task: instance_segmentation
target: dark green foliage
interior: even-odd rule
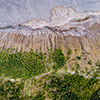
[[[63,95],[61,95],[61,99],[64,100],[79,100],[78,96],[71,92],[68,92]]]
[[[67,56],[67,60],[71,59],[70,58],[70,56]]]
[[[77,56],[77,59],[80,60],[81,58],[81,56]]]
[[[65,62],[65,58],[64,54],[63,54],[61,49],[55,49],[55,52],[53,54],[53,58],[54,60],[57,64],[59,68],[63,66],[64,66]]]
[[[46,100],[44,99],[49,100],[49,99],[56,100],[100,100],[100,80],[96,78],[99,76],[100,64],[98,61],[96,64],[96,70],[92,78],[86,78],[83,76],[78,74],[81,68],[81,66],[76,62],[74,63],[76,67],[75,74],[68,74],[67,72],[63,71],[65,63],[65,57],[61,50],[59,49],[55,49],[54,53],[51,49],[51,51],[47,53],[35,52],[33,52],[32,48],[30,52],[22,52],[22,50],[19,52],[16,51],[15,53],[10,49],[0,51],[0,75],[4,75],[4,77],[8,76],[7,77],[19,78],[22,80],[19,82],[13,82],[5,80],[0,80],[0,100]],[[72,52],[73,51],[69,49],[67,53],[67,59],[69,59],[71,55]],[[49,71],[51,71],[46,69],[48,69],[50,68],[54,70],[50,73],[42,74],[45,76],[40,75],[41,74]],[[77,59],[80,60],[82,56],[77,56]],[[88,62],[91,66],[92,62],[93,61],[89,60]],[[35,75],[39,75],[40,76],[34,77],[32,77]],[[86,73],[90,75],[90,71]],[[58,68],[62,68],[61,67],[63,68],[61,69]],[[60,70],[58,71],[57,71],[58,69]],[[28,86],[27,84],[28,82]]]
[[[77,52],[77,49],[76,49],[73,51]]]
[[[90,59],[88,62],[89,65],[92,65],[92,61]]]
[[[72,51],[70,48],[67,52],[68,57],[70,54],[71,56]]]
[[[96,67],[97,65],[100,69],[100,64],[99,60],[96,64]]]
[[[0,73],[1,77],[2,75],[11,77],[16,78],[27,78],[32,76],[42,74],[40,73],[45,73],[46,71],[50,71],[50,67],[48,67],[48,63],[52,63],[52,61],[55,65],[52,67],[56,70],[61,67],[64,66],[65,62],[65,58],[64,54],[63,54],[61,49],[55,49],[54,53],[52,50],[51,52],[50,50],[49,55],[46,53],[37,52],[33,52],[32,48],[30,52],[22,52],[22,50],[19,52],[16,51],[16,53],[14,53],[10,50],[12,49],[9,49],[5,50],[7,49],[3,50],[0,53]]]
[[[57,76],[59,77],[54,76],[52,77],[49,85],[48,86],[50,89],[50,91],[48,91],[48,96],[51,98],[53,98],[53,100],[92,100],[91,97],[92,98],[96,98],[96,99],[92,99],[94,100],[100,100],[98,99],[97,98],[100,98],[99,95],[100,97],[100,89],[97,90],[99,91],[94,92],[95,90],[99,85],[99,80],[95,79],[96,78],[87,79],[82,76],[81,76],[77,74],[70,75],[70,74],[68,75],[64,75],[63,78],[64,76],[64,80],[62,80],[62,77]],[[56,91],[53,90],[56,89]]]
[[[96,89],[96,92],[93,93],[90,100],[100,100],[100,87],[97,91]]]
[[[44,95],[41,91],[39,91],[33,100],[45,100],[46,97]]]
[[[21,100],[22,96],[22,93],[21,93],[24,87],[24,83],[23,82],[19,83],[8,81],[6,81],[2,80],[0,84],[0,100]]]
[[[53,68],[55,72],[57,71],[59,67],[57,65],[53,65]]]
[[[78,63],[76,69],[80,69],[80,65]]]
[[[22,52],[22,51],[15,53],[9,53],[8,50],[3,50],[5,51],[0,52],[0,67],[1,71],[0,69],[0,74],[4,74],[6,76],[13,76],[13,78],[18,78],[18,77],[20,78],[27,77],[25,78],[40,74],[45,72],[46,67],[45,65],[45,61],[44,63],[46,56],[45,58],[45,54],[44,54],[40,52],[41,53],[36,53],[31,50],[28,54],[28,52]]]
[[[70,75],[72,74],[67,74],[59,75],[61,76],[54,74],[50,74],[52,75],[47,75],[43,77],[40,80],[39,79],[37,84],[42,84],[42,86],[38,87],[37,91],[35,91],[36,93],[36,95],[26,96],[23,90],[24,90],[24,86],[25,86],[23,82],[17,82],[3,81],[5,80],[0,81],[0,100],[43,100],[47,99],[48,100],[47,98],[51,98],[53,100],[99,100],[100,98],[100,80],[99,80],[95,78],[86,78],[80,75],[76,74]]]
[[[72,50],[70,49],[68,49],[67,54],[67,60],[71,59],[70,58],[70,54],[71,56]]]

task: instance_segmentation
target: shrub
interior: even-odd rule
[[[81,58],[81,56],[77,56],[77,59],[80,60]]]
[[[64,54],[63,54],[61,49],[55,49],[55,52],[53,54],[53,58],[56,63],[57,63],[58,67],[64,66],[65,62],[65,58]]]
[[[92,61],[90,59],[88,62],[89,65],[92,65]]]
[[[70,48],[67,52],[67,55],[71,55],[72,51]]]

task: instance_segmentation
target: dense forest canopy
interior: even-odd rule
[[[100,80],[99,75],[100,65],[99,61],[95,63],[96,68],[96,71],[92,71],[88,71],[88,68],[85,69],[85,73],[81,68],[80,64],[77,62],[81,60],[83,56],[78,55],[75,57],[76,58],[71,60],[72,49],[68,49],[67,53],[67,57],[65,57],[61,49],[55,49],[55,51],[50,50],[46,53],[38,52],[33,52],[32,48],[29,53],[21,50],[20,52],[19,52],[12,49],[2,49],[0,53],[0,99],[3,100],[99,100],[100,98]],[[75,68],[72,68],[69,72],[68,68],[67,63],[74,60],[76,59],[77,63],[75,61]],[[92,66],[92,61],[88,59],[87,64],[91,66]],[[83,74],[86,73],[86,76]],[[91,67],[92,69],[95,67]]]

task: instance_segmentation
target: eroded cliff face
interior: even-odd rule
[[[19,51],[22,47],[23,49],[23,51],[28,51],[32,48],[34,51],[39,50],[37,51],[47,52],[51,47],[54,51],[55,48],[61,48],[66,56],[67,56],[67,52],[69,48],[73,51],[72,52],[71,58],[75,58],[74,57],[76,53],[75,51],[77,50],[77,55],[81,55],[85,52],[89,53],[91,54],[87,56],[94,62],[100,60],[100,13],[99,11],[95,12],[89,12],[79,13],[75,11],[75,10],[71,8],[66,8],[61,6],[59,7],[54,7],[51,13],[52,14],[50,23],[44,20],[33,20],[20,24],[20,25],[16,23],[11,26],[7,27],[3,27],[0,29],[5,29],[5,31],[1,31],[0,34],[0,45],[1,49],[4,45],[7,48],[11,47],[18,48]],[[83,65],[85,64],[84,60],[83,62],[82,61]],[[10,29],[6,31],[7,28]]]

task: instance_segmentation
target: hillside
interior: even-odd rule
[[[78,12],[74,9],[70,7],[57,6],[52,9],[50,21],[46,21],[41,19],[33,19],[19,24],[15,23],[9,26],[4,27],[0,27],[0,99],[3,100],[99,100],[100,98],[100,11],[90,12]]]

